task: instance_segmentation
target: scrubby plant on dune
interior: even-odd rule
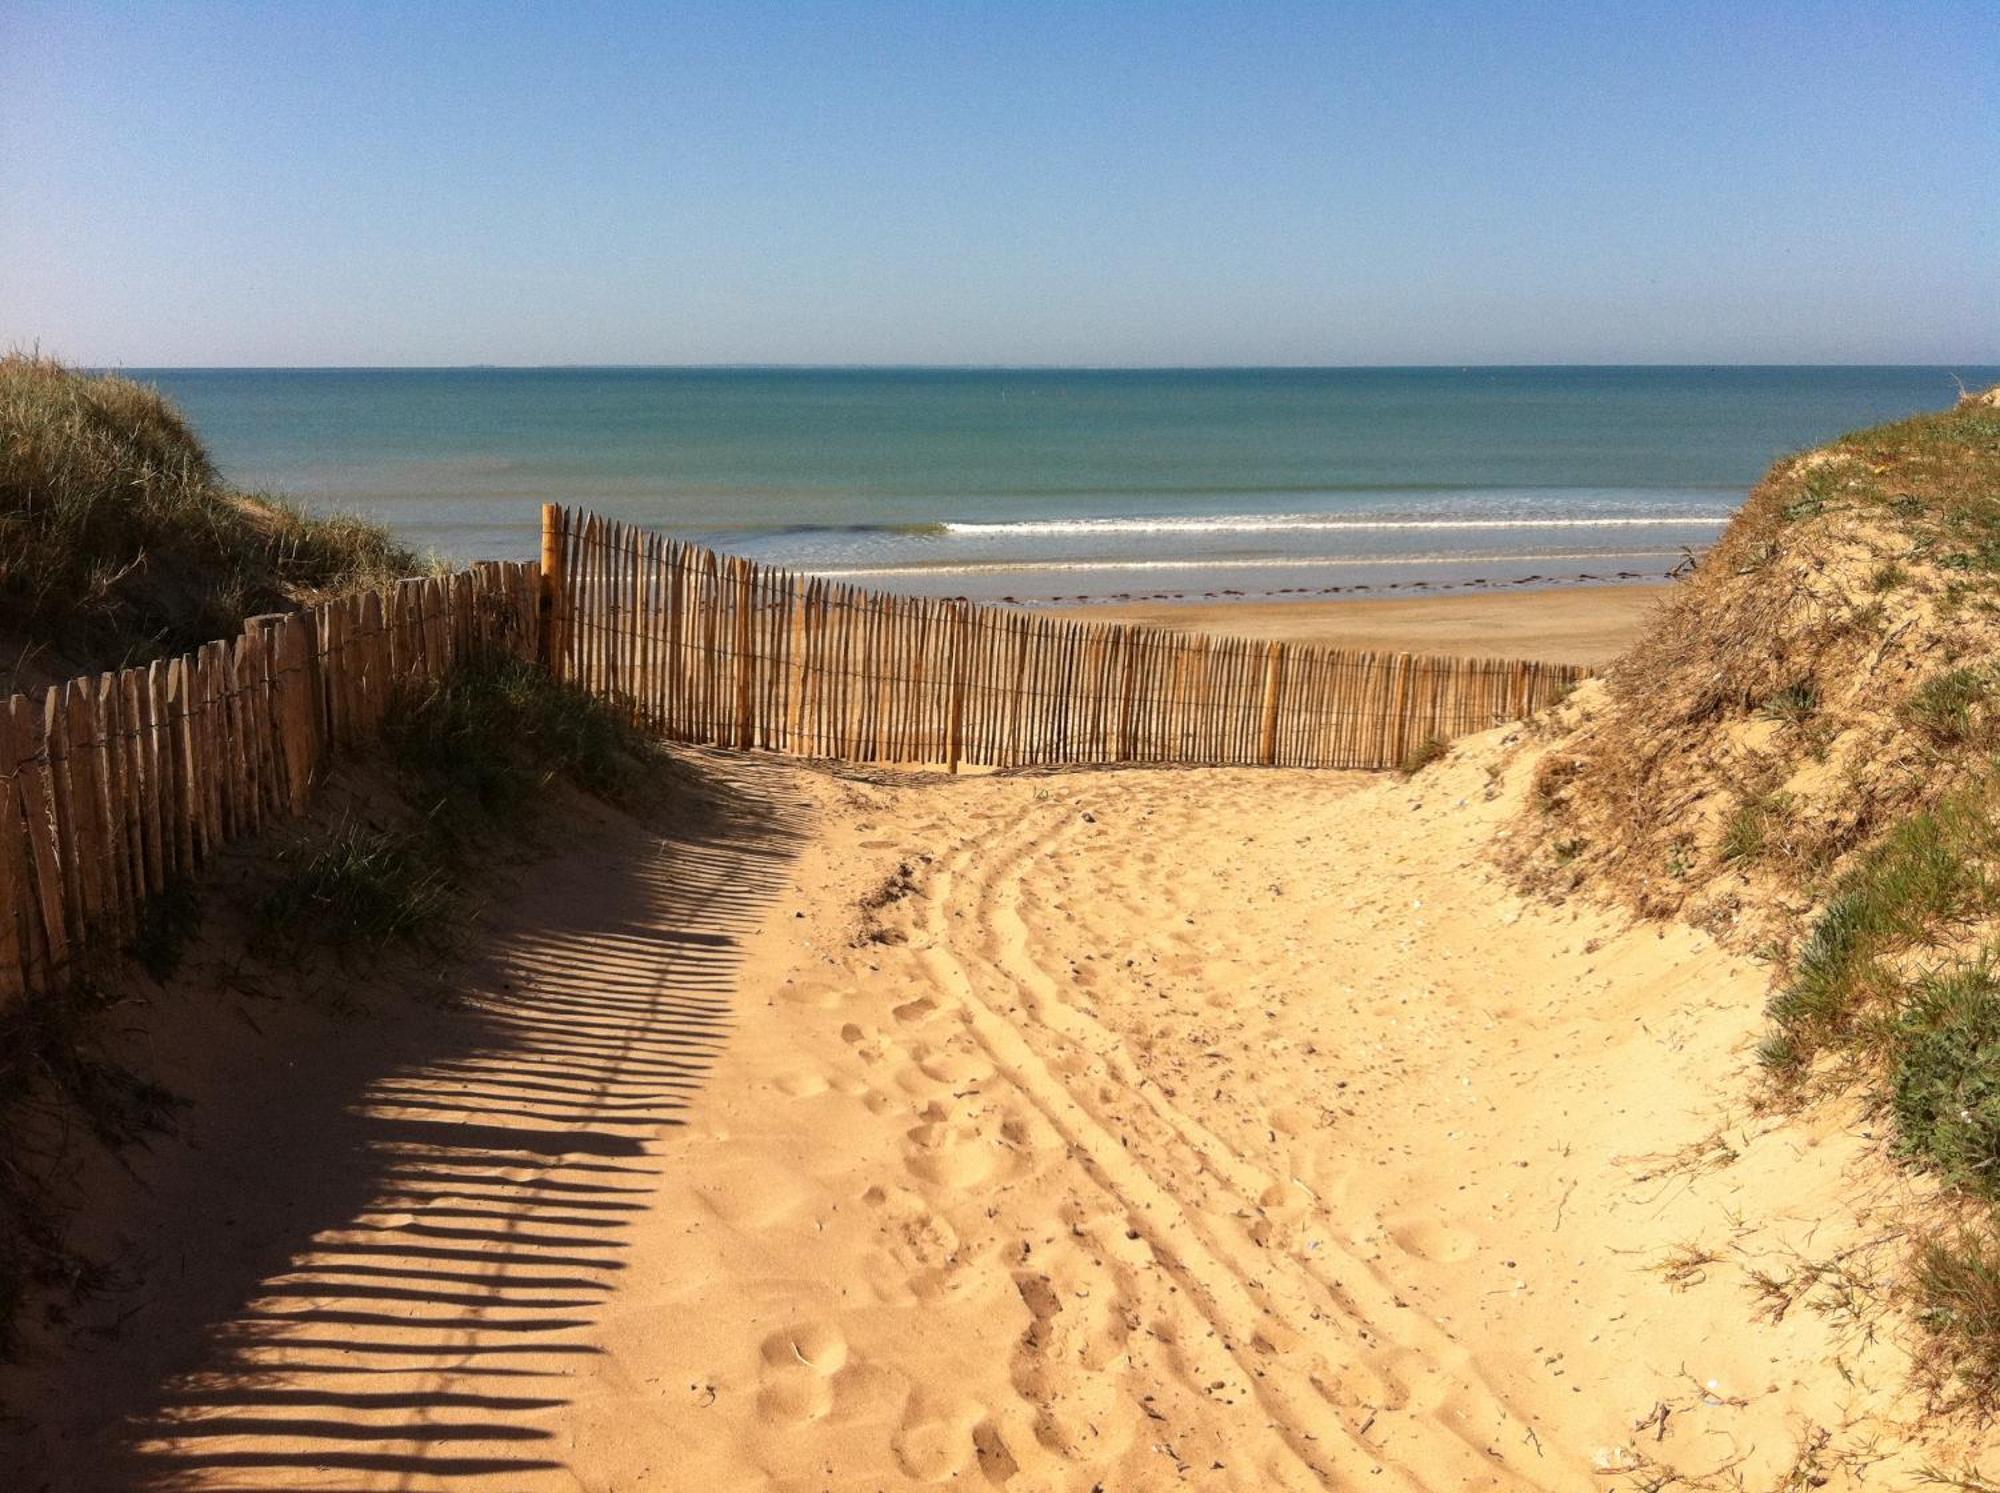
[[[1910,1272],[1920,1311],[1968,1391],[1989,1405],[2000,1388],[2000,1232],[1986,1211],[2000,1191],[2000,758],[2000,390],[1941,412],[1854,434],[1775,467],[1641,644],[1566,712],[1537,776],[1535,810],[1523,816],[1518,868],[1543,885],[1608,889],[1649,915],[1681,915],[1740,945],[1778,953],[1769,1033],[1758,1054],[1782,1097],[1856,1085],[1892,1120],[1898,1154],[1943,1181],[1950,1224],[1912,1226],[1921,1241]]]
[[[552,776],[562,778],[585,790],[613,800],[630,797],[655,774],[657,752],[650,739],[604,701],[552,678],[544,669],[512,659],[497,658],[457,671],[398,702],[384,729],[394,759],[410,774],[419,794],[456,818],[513,811]]]
[[[307,941],[362,949],[447,928],[469,880],[471,853],[503,830],[511,834],[534,825],[538,795],[558,784],[631,809],[643,809],[675,773],[656,745],[608,703],[519,660],[498,655],[469,661],[440,679],[409,690],[395,701],[384,724],[384,741],[399,798],[411,811],[406,820],[381,825],[349,819],[299,832],[280,854],[277,872],[257,911],[266,933],[292,944]]]
[[[1405,754],[1398,769],[1404,777],[1412,777],[1448,755],[1450,745],[1440,737],[1429,737],[1411,746]]]
[[[122,377],[79,374],[50,359],[14,352],[0,357],[0,642],[14,658],[52,650],[49,668],[27,671],[34,679],[113,666],[210,641],[240,628],[245,617],[418,570],[421,561],[379,526],[350,516],[315,516],[282,499],[236,491],[221,480],[204,448],[178,410],[155,390]]]
[[[1529,838],[1535,846],[1581,838],[1590,846],[1559,877],[1612,888],[1650,915],[1681,914],[1752,942],[1773,935],[1794,941],[1841,875],[1897,822],[1946,798],[1986,771],[1986,753],[2000,737],[2000,453],[2000,406],[1985,397],[1947,411],[1856,434],[1774,468],[1694,575],[1674,591],[1651,634],[1569,707],[1565,730],[1536,777],[1542,823]],[[1743,854],[1753,834],[1739,806],[1781,800],[1786,806],[1782,853]],[[1672,849],[1691,838],[1703,863],[1731,870],[1729,878],[1666,875]]]

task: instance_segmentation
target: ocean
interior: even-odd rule
[[[383,519],[412,543],[455,559],[531,557],[542,500],[577,504],[739,554],[885,589],[1015,600],[1303,596],[1660,577],[1705,548],[1771,461],[1852,428],[1950,405],[1959,387],[2000,383],[2000,369],[1886,367],[1147,370],[772,369],[123,370],[158,386],[187,410],[230,480]]]

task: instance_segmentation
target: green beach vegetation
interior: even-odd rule
[[[1648,639],[1613,670],[1589,719],[1577,716],[1540,766],[1527,872],[1540,882],[1615,890],[1647,914],[1682,916],[1772,960],[1776,976],[1760,1058],[1779,1104],[1856,1091],[1892,1128],[1894,1154],[1938,1181],[1937,1202],[1908,1224],[1915,1244],[1905,1278],[1959,1392],[1990,1408],[2000,1391],[2000,754],[2000,390],[1940,412],[1857,433],[1775,467]]]
[[[0,1015],[0,1129],[10,1140],[0,1164],[0,1358],[18,1346],[23,1306],[40,1296],[58,1316],[66,1300],[109,1283],[104,1267],[72,1249],[63,1229],[80,1148],[107,1155],[173,1125],[179,1102],[120,1041],[121,1020],[152,982],[168,983],[204,947],[233,938],[290,969],[328,953],[346,962],[396,944],[443,947],[468,917],[492,861],[527,854],[543,804],[580,792],[638,810],[675,791],[676,770],[615,708],[516,659],[479,658],[393,702],[380,751],[342,767],[313,815],[232,848],[216,872],[147,901],[124,951],[131,960],[97,959],[63,992],[16,1003]],[[284,500],[227,486],[181,415],[154,391],[123,378],[80,374],[48,360],[17,354],[0,358],[0,640],[17,689],[172,653],[239,629],[249,617],[421,571],[423,562],[379,527],[351,517],[317,517]]]
[[[233,633],[247,618],[421,570],[422,561],[379,526],[349,515],[318,515],[277,496],[239,491],[225,482],[181,413],[154,389],[120,376],[82,374],[48,358],[17,352],[0,356],[0,662],[11,666],[15,688],[145,661]]]
[[[638,812],[649,808],[676,774],[657,744],[604,701],[513,658],[475,659],[444,678],[402,695],[384,725],[385,754],[396,796],[409,810],[389,825],[347,816],[311,824],[281,839],[273,878],[255,910],[264,933],[289,948],[310,942],[348,949],[444,933],[453,926],[477,880],[481,849],[534,830],[545,790],[556,784]]]

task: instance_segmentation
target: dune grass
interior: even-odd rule
[[[1717,847],[1718,858],[1725,864],[1741,867],[1760,861],[1773,851],[1774,845],[1791,824],[1794,808],[1792,797],[1780,790],[1744,794],[1725,823]]]
[[[654,748],[650,739],[604,701],[557,680],[536,666],[503,656],[461,670],[400,701],[385,725],[385,738],[394,759],[411,778],[414,790],[454,818],[512,812],[551,776],[608,799],[623,801],[643,785]]]
[[[1905,716],[1933,746],[1943,749],[1961,748],[1976,744],[1987,745],[2000,725],[2000,714],[1994,710],[1995,674],[1992,666],[1959,666],[1929,677],[1903,705]]]
[[[1901,957],[1946,943],[1954,933],[2000,911],[2000,882],[1993,869],[2000,854],[2000,781],[1989,777],[1896,824],[1837,881],[1791,961],[1789,978],[1767,1008],[1774,1028],[1759,1052],[1764,1065],[1781,1078],[1798,1078],[1821,1053],[1845,1049],[1865,1059],[1892,1039],[1897,1016],[1920,996],[1922,981],[1902,968]]]
[[[1781,1082],[1799,1083],[1829,1056],[1836,1074],[1856,1075],[1893,1121],[1897,1152],[1971,1203],[1970,1222],[1923,1230],[1910,1275],[1919,1315],[1964,1391],[1983,1409],[2000,1397],[2000,1220],[1989,1211],[2000,1199],[2000,972],[1990,934],[2000,910],[2000,740],[2000,673],[1986,660],[1968,660],[1926,674],[1890,712],[1930,763],[1913,785],[1938,784],[1924,806],[1883,815],[1884,828],[1855,847],[1790,961],[1789,976],[1769,1006],[1772,1028],[1759,1055]],[[1815,517],[1833,505],[1908,540],[1908,559],[1882,563],[1865,580],[1876,596],[1904,590],[1926,574],[1936,578],[1937,615],[1963,624],[1971,613],[1994,613],[2000,590],[2000,409],[1990,394],[1947,411],[1844,437],[1814,474],[1825,489],[1816,505],[1787,507],[1786,522]]]
[[[1957,1186],[1989,1198],[2000,1194],[2000,984],[1987,954],[1922,975],[1887,1038],[1892,1051],[1891,1098],[1901,1148]]]
[[[439,926],[449,912],[451,887],[441,867],[433,860],[422,834],[376,827],[349,820],[299,838],[280,853],[278,875],[257,905],[257,919],[267,930],[297,942],[305,941],[345,948],[413,936]]]
[[[2000,1228],[1985,1214],[2000,1201],[2000,665],[2000,390],[1941,411],[1859,432],[1777,463],[1641,642],[1608,673],[1602,714],[1579,722],[1537,768],[1526,828],[1546,884],[1613,892],[1647,915],[1682,917],[1772,955],[1778,980],[1760,1053],[1776,1102],[1799,1102],[1832,1089],[1856,1089],[1890,1125],[1897,1154],[1944,1183],[1949,1228],[1911,1219],[1924,1244],[1907,1277],[1945,1365],[1990,1409],[2000,1391]]]
[[[1449,753],[1449,745],[1443,738],[1432,736],[1412,745],[1406,752],[1398,767],[1400,774],[1406,778],[1412,777],[1434,763],[1443,759]]]
[[[351,516],[317,516],[281,498],[237,491],[223,481],[183,415],[157,391],[122,377],[81,374],[47,358],[12,352],[0,358],[0,630],[15,655],[51,646],[71,672],[113,667],[183,649],[235,632],[248,616],[419,571],[424,563],[379,526]]]
[[[515,659],[498,656],[471,662],[397,700],[384,724],[384,743],[410,822],[387,826],[348,820],[307,831],[284,848],[280,874],[258,905],[258,917],[267,934],[294,945],[307,942],[354,950],[447,930],[464,898],[481,845],[534,826],[539,792],[557,782],[629,808],[642,808],[664,770],[657,748],[610,705]]]

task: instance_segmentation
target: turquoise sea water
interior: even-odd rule
[[[1707,544],[1773,458],[1852,428],[1950,404],[1958,387],[2000,383],[2000,368],[1641,368],[1166,371],[657,369],[441,370],[134,370],[183,404],[231,479],[382,517],[416,543],[461,559],[532,555],[539,501],[575,503],[723,548],[884,588],[991,597],[1271,595],[1658,575]]]

